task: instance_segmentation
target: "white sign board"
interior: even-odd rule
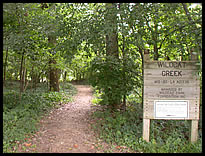
[[[180,119],[185,119],[189,118],[189,101],[187,100],[155,100],[154,103],[154,109],[155,119],[173,119],[173,118]]]

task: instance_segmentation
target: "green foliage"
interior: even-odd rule
[[[120,63],[112,57],[107,57],[105,58],[97,58],[92,62],[91,66],[91,70],[93,73],[91,77],[91,83],[92,85],[98,87],[96,88],[101,90],[104,94],[102,94],[103,104],[106,105],[111,105],[114,103],[112,102],[120,101],[121,97],[124,94],[120,94],[121,90],[120,86],[118,85],[122,85],[122,76],[121,78],[122,72],[120,68]]]
[[[80,50],[79,50],[74,56],[70,64],[70,66],[74,80],[80,81],[78,80],[83,80],[87,79],[88,75],[88,68],[92,59],[91,58],[92,56],[90,55],[89,57],[89,55],[86,51]]]
[[[108,105],[112,106],[121,103],[121,100],[124,95],[126,96],[129,95],[134,86],[140,86],[140,83],[137,77],[138,76],[137,69],[138,65],[132,60],[127,58],[125,63],[123,65],[122,61],[111,56],[106,56],[108,57],[98,57],[94,59],[91,63],[90,71],[91,71],[90,79],[90,83],[100,91],[102,100],[100,103],[103,105]]]
[[[99,90],[95,88],[94,91],[95,89],[94,96],[95,98],[92,99],[92,104],[96,105],[100,103],[102,100],[101,98],[102,94],[102,92],[101,94]]]
[[[158,120],[151,120],[150,133],[150,142],[148,143],[142,139],[143,113],[142,106],[136,102],[141,100],[134,101],[133,98],[128,98],[129,103],[126,112],[113,111],[109,109],[95,111],[92,115],[93,119],[95,122],[92,126],[97,133],[99,138],[103,139],[108,143],[112,145],[125,146],[137,152],[148,153],[202,153],[202,129],[201,120],[199,123],[199,140],[193,144],[189,142],[189,137],[190,121],[176,121],[172,120],[168,121]],[[100,101],[99,95],[96,91],[95,96],[97,94],[98,100],[92,100],[96,102]]]
[[[66,100],[65,96],[68,95],[62,92],[58,93],[54,92],[50,93],[47,92],[48,88],[47,84],[36,84],[38,87],[26,92],[19,98],[17,91],[19,90],[19,83],[9,84],[8,80],[20,80],[19,70],[21,66],[22,55],[24,59],[23,65],[26,70],[26,79],[31,80],[38,79],[44,81],[48,79],[50,70],[48,64],[50,57],[55,58],[57,62],[54,66],[60,70],[59,78],[63,78],[62,73],[67,72],[67,76],[69,80],[74,79],[78,80],[90,77],[90,82],[98,91],[99,97],[93,100],[93,102],[108,106],[116,105],[121,103],[123,97],[128,97],[129,103],[141,103],[142,71],[142,60],[143,56],[141,52],[145,49],[150,49],[150,57],[165,61],[168,56],[170,60],[189,60],[190,54],[190,49],[195,48],[195,52],[199,57],[201,71],[202,65],[202,4],[192,7],[192,3],[187,3],[189,15],[185,12],[181,3],[116,3],[110,8],[103,3],[49,3],[47,8],[42,9],[41,3],[3,3],[3,62],[5,71],[6,79],[3,98],[5,104],[3,106],[4,114],[9,118],[8,112],[13,112],[13,116],[18,118],[16,109],[26,114],[23,110],[30,110],[37,111],[46,109],[54,106],[56,101],[62,102]],[[110,56],[106,56],[106,35],[116,28],[118,41],[119,59]],[[159,142],[162,140],[157,140],[155,135],[159,133],[158,127],[153,125],[153,137]],[[66,93],[74,88],[66,84],[61,87]],[[113,20],[109,19],[109,15],[117,15],[117,21],[106,22],[106,19]],[[56,44],[49,45],[48,36],[52,36],[55,40]],[[129,105],[130,113],[136,109],[135,105]],[[142,149],[148,149],[149,144],[144,144],[142,141],[139,145],[143,144]],[[4,148],[7,149],[11,143],[4,141]],[[116,131],[116,137],[122,136],[123,132]],[[163,147],[157,147],[152,150],[163,149],[165,143],[163,140]],[[42,107],[36,108],[35,103],[39,106],[42,101]],[[177,145],[182,140],[175,140]],[[122,122],[128,123],[123,117]],[[203,78],[200,71],[200,78]],[[27,89],[31,88],[30,83]],[[196,150],[199,146],[196,143]],[[69,95],[74,93],[69,92]]]
[[[19,141],[23,141],[23,140],[26,136],[26,135],[34,133],[38,128],[36,124],[37,124],[41,117],[47,113],[51,108],[60,106],[59,105],[59,104],[63,104],[72,100],[72,95],[76,94],[76,89],[70,83],[66,83],[64,92],[46,92],[42,89],[44,86],[40,88],[37,92],[28,91],[22,94],[20,100],[19,99],[19,93],[15,91],[11,91],[7,90],[7,92],[4,92],[3,97],[3,151],[6,152],[14,152],[12,148],[17,145],[16,142]]]
[[[157,133],[156,139],[152,138],[150,142],[148,143],[142,140],[142,120],[140,120],[136,114],[141,112],[132,111],[128,111],[124,113],[117,112],[113,113],[109,110],[103,111],[98,111],[93,114],[95,120],[97,120],[97,123],[91,126],[98,132],[100,138],[111,144],[116,144],[120,146],[126,146],[137,152],[150,153],[202,153],[202,138],[200,137],[196,144],[191,144],[187,139],[183,137],[183,133],[181,133],[185,127],[175,127],[168,131],[169,127],[165,127],[166,131],[163,130],[163,128],[159,127],[155,129],[155,133]],[[176,124],[177,121],[172,121],[173,124]]]

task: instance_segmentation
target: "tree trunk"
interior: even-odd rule
[[[112,30],[111,31],[107,33],[106,38],[106,55],[109,56],[116,56],[114,57],[119,58],[118,43],[118,34],[116,33],[117,31],[117,18],[116,14],[112,14],[112,12],[110,10],[116,7],[115,4],[111,3],[113,4],[107,3],[106,6],[108,11],[105,18],[106,18],[106,23],[107,21],[108,25],[112,26]]]
[[[36,89],[37,83],[37,74],[36,73],[32,73],[31,80],[32,84],[31,87],[32,85],[31,90],[33,86],[34,89]],[[32,66],[32,70],[33,72],[33,68]]]
[[[138,46],[141,57],[142,63],[142,76],[144,76],[144,57],[143,53],[142,48],[139,47]],[[142,82],[142,87],[141,85],[142,89],[142,101],[141,108],[143,108],[143,99],[144,95],[143,97],[144,91],[144,79]]]
[[[3,84],[5,84],[6,78],[6,70],[7,66],[8,54],[8,48],[7,46],[6,53],[6,54],[4,66],[4,75]]]
[[[56,91],[59,92],[59,79],[58,72],[59,72],[57,68],[56,67],[52,67],[54,66],[58,63],[56,61],[52,56],[49,61],[50,71],[49,75],[50,83],[50,89],[48,90],[52,91]],[[55,46],[56,42],[56,40],[55,36],[48,36],[48,40],[50,44]]]
[[[191,16],[186,4],[184,3],[182,3],[183,7],[187,17],[190,22],[190,25],[191,23],[194,29],[198,29],[196,25]],[[198,46],[200,51],[201,53],[202,51],[202,50],[201,46]],[[197,37],[199,36],[194,35]],[[201,55],[202,57],[202,54]]]
[[[24,69],[23,65],[24,61],[24,51],[22,54],[21,64],[20,71],[20,93],[24,91]]]
[[[32,79],[33,71],[33,65],[32,68],[30,72],[31,74],[31,81],[27,80],[25,85],[24,92],[27,88],[29,83],[31,84],[31,88],[29,89],[32,89],[33,77]],[[27,74],[26,73],[26,75],[27,75]]]
[[[50,80],[49,84],[50,82],[49,90],[51,91],[55,91],[59,92],[59,79],[58,72],[59,72],[57,68],[52,66],[58,63],[56,61],[53,57],[49,59],[49,82]],[[48,42],[52,47],[56,45],[56,37],[53,35],[49,34],[48,37]],[[45,3],[41,3],[41,7],[44,11],[44,8],[48,8],[48,5]],[[53,28],[50,29],[54,30],[54,25],[54,24],[50,27],[53,27]]]
[[[158,24],[155,23],[155,33],[153,34],[154,36],[153,35],[154,45],[154,60],[158,60],[159,55],[158,52],[157,40],[158,30]]]
[[[117,25],[117,16],[115,13],[114,15],[112,9],[116,9],[116,5],[112,3],[106,3],[106,6],[107,12],[105,16],[106,23],[109,25],[110,25],[111,30],[107,32],[106,39],[106,55],[109,56],[113,56],[118,59],[119,59],[118,42]],[[117,108],[117,105],[120,104],[121,98],[120,100],[116,99],[117,100],[112,99],[112,93],[113,93],[117,92],[114,90],[118,88],[118,86],[114,85],[113,84],[107,93],[106,91],[107,96],[109,100],[109,105],[114,108]],[[110,71],[108,72],[112,72],[112,67],[111,66]],[[110,100],[111,99],[113,100]]]
[[[65,88],[65,84],[67,75],[67,71],[64,72],[63,83],[63,91]]]
[[[186,4],[184,3],[182,3],[184,9],[187,17],[188,17],[188,20],[192,23],[190,24],[194,24],[194,23],[191,17],[188,9]]]
[[[27,70],[25,66],[25,65],[24,63],[23,74],[23,85],[22,83],[23,87],[23,93],[25,90],[25,88],[28,82],[26,76],[27,78]],[[24,62],[25,62],[25,61],[24,60]]]
[[[122,54],[123,56],[123,85],[125,88],[126,90],[126,74],[125,71],[126,73],[125,69],[126,63],[126,59],[125,54],[126,56],[125,51],[125,39],[124,35],[122,36],[123,40]],[[122,107],[123,111],[126,111],[126,96],[124,92],[123,99],[123,103]]]
[[[67,71],[65,71],[64,76],[64,81],[66,81],[67,73]]]
[[[50,83],[50,91],[55,91],[59,92],[59,88],[58,73],[58,69],[54,67],[51,66],[54,65],[57,63],[56,60],[52,59],[51,58],[49,62],[50,68],[50,77],[49,75]]]
[[[116,56],[114,57],[119,58],[118,45],[118,37],[116,33],[111,33],[108,35],[106,35],[106,55],[109,56]]]

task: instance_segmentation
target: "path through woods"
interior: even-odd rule
[[[109,146],[106,143],[99,141],[91,129],[90,118],[90,114],[92,113],[91,104],[92,95],[91,88],[85,85],[75,85],[78,91],[77,95],[74,97],[74,101],[61,106],[60,108],[52,110],[49,115],[44,118],[40,121],[40,129],[28,143],[24,143],[19,149],[19,152],[55,153],[91,153],[104,152],[107,147],[108,150]],[[115,149],[115,150],[111,152],[121,152]]]

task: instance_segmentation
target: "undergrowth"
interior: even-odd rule
[[[99,136],[101,140],[102,139],[111,145],[117,144],[119,146],[125,146],[136,152],[143,153],[198,153],[202,152],[202,128],[201,119],[199,122],[199,140],[195,143],[190,143],[189,138],[190,121],[186,121],[182,120],[181,121],[173,120],[151,120],[150,131],[150,142],[147,142],[142,139],[143,114],[142,106],[139,103],[140,100],[136,100],[132,97],[132,98],[128,99],[127,110],[124,112],[118,110],[114,111],[110,109],[106,108],[102,109],[104,106],[97,106],[101,109],[93,112],[93,119],[95,122],[92,126]],[[95,97],[92,102],[96,105],[100,102],[100,94],[96,91],[94,95]],[[140,98],[135,98],[136,99]]]
[[[9,84],[4,88],[3,97],[3,152],[6,153],[15,152],[15,147],[27,137],[31,134],[35,132],[38,128],[37,124],[41,117],[47,113],[48,113],[51,108],[58,107],[63,104],[72,100],[72,95],[74,95],[77,91],[72,84],[66,82],[64,91],[56,92],[48,92],[44,84],[38,84],[37,88],[33,89],[29,89],[23,93],[19,97],[19,92],[17,87],[19,87],[18,82],[13,82]]]

